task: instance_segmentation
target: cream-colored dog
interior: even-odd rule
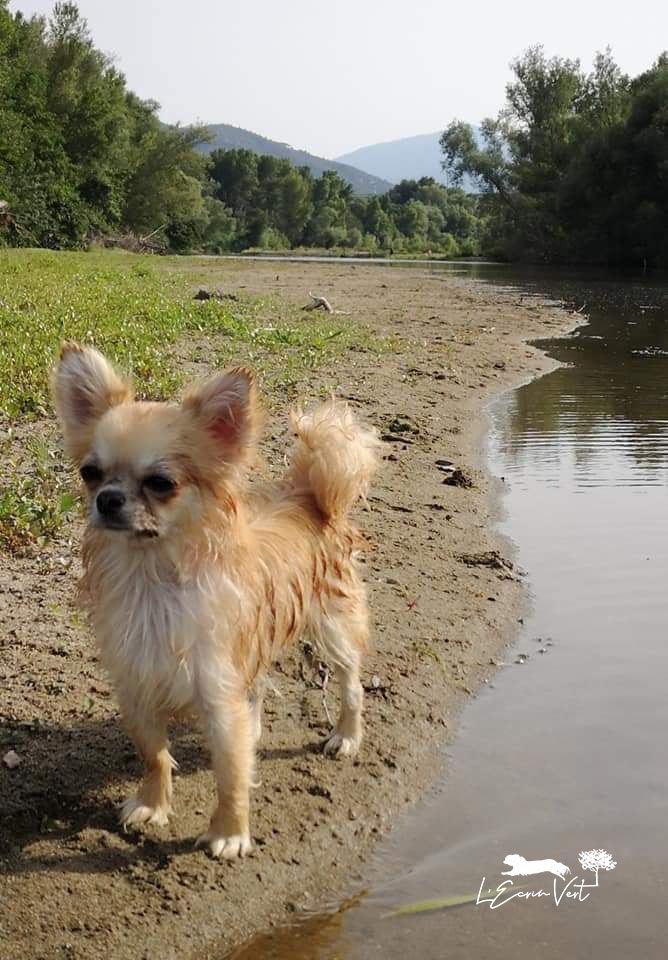
[[[261,720],[263,678],[274,658],[306,629],[334,668],[341,685],[341,715],[323,749],[343,757],[355,754],[362,738],[362,690],[358,671],[368,632],[366,596],[354,559],[362,540],[347,512],[366,491],[377,461],[379,442],[373,432],[357,425],[347,405],[331,401],[309,414],[294,412],[292,420],[297,440],[283,481],[252,495],[243,476],[256,444],[259,423],[254,376],[246,369],[233,369],[189,390],[181,403],[135,402],[131,387],[97,351],[66,342],[53,376],[54,395],[67,450],[79,469],[90,509],[83,547],[82,597],[89,611],[103,662],[116,691],[124,721],[146,766],[139,793],[123,803],[122,824],[165,823],[170,812],[172,759],[168,750],[168,719],[192,714],[198,718],[210,742],[219,801],[202,838],[214,855],[232,858],[249,852],[249,790]]]

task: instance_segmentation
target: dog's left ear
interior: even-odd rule
[[[231,462],[238,462],[247,458],[257,439],[259,420],[254,372],[246,368],[236,368],[212,378],[200,386],[192,387],[185,395],[182,406],[194,416],[199,424],[215,442],[223,458]]]
[[[102,354],[92,348],[84,347],[72,342],[64,342],[61,347],[59,360],[52,374],[52,390],[56,408],[70,455],[77,459],[84,454],[91,439],[92,431],[97,420],[112,407],[132,399],[132,389],[129,383],[120,376]]]

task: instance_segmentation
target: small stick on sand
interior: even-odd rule
[[[301,310],[310,311],[318,309],[323,309],[332,315],[334,311],[329,301],[325,297],[317,296],[310,292],[309,292],[312,302],[304,306]]]

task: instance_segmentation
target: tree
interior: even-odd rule
[[[219,254],[234,249],[236,236],[237,224],[231,210],[213,196],[207,196],[204,201],[207,215],[207,221],[202,238],[205,249],[210,253]]]
[[[290,244],[296,243],[301,237],[311,211],[311,181],[290,164],[288,160],[261,155],[258,160],[258,189],[255,202],[266,214],[271,227],[286,237]]]
[[[244,221],[259,186],[258,173],[258,156],[249,150],[218,150],[211,153],[208,174],[215,185],[215,196],[229,207],[240,221]]]
[[[469,125],[454,121],[442,134],[441,143],[446,165],[457,183],[466,174],[474,178],[484,195],[480,207],[486,221],[487,245],[500,243],[507,256],[546,260],[586,260],[608,262],[631,260],[659,263],[665,261],[666,245],[664,224],[667,209],[665,167],[667,144],[665,111],[667,79],[665,57],[660,57],[653,69],[632,82],[618,69],[609,50],[597,55],[592,70],[585,74],[578,61],[555,57],[547,60],[541,47],[533,47],[512,64],[514,79],[506,88],[506,105],[497,118],[484,120],[478,140]]]
[[[386,210],[385,210],[379,197],[373,197],[368,201],[364,217],[364,223],[367,234],[373,235],[382,249],[389,249],[393,240],[396,236],[397,230],[392,219]]]
[[[163,224],[177,237],[196,236],[207,213],[203,203],[204,163],[192,148],[203,133],[163,128],[156,117],[157,103],[141,101],[126,89],[125,80],[107,57],[95,48],[86,23],[73,3],[57,3],[48,24],[41,18],[24,19],[20,14],[10,15],[6,0],[0,0],[0,192],[12,205],[16,225],[12,239],[16,243],[51,246],[82,246],[92,234],[122,229],[149,231]]]
[[[407,237],[412,239],[426,237],[429,224],[428,208],[421,202],[417,200],[409,200],[401,209],[398,215],[398,226],[401,232]]]
[[[609,871],[613,870],[617,865],[609,853],[602,849],[592,849],[592,850],[580,852],[578,857],[581,867],[586,870],[595,872],[596,880],[595,884],[598,888],[599,882],[599,870]]]
[[[157,104],[130,96],[128,101],[132,119],[129,141],[121,220],[131,230],[140,234],[148,233],[163,225],[168,228],[171,222],[182,222],[188,219],[201,220],[203,207],[201,183],[206,163],[191,147],[203,137],[199,129],[164,128],[156,118]]]

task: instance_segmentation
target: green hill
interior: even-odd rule
[[[268,139],[245,129],[226,124],[208,124],[207,128],[212,136],[211,142],[200,145],[196,148],[202,152],[211,152],[217,149],[247,149],[259,154],[269,155],[286,159],[297,167],[309,167],[315,176],[319,176],[326,170],[333,170],[352,186],[356,194],[363,196],[380,195],[390,189],[391,183],[383,179],[367,173],[350,165],[316,156],[302,150],[296,150],[287,144]]]

